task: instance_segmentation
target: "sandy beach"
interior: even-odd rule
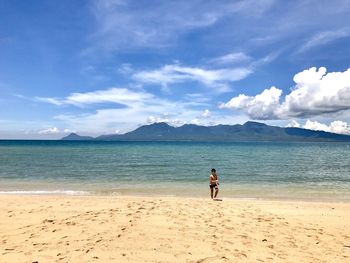
[[[0,200],[0,262],[350,262],[350,203],[330,203],[295,201],[274,201],[231,199],[216,202],[203,198],[78,196],[39,196],[1,195]]]

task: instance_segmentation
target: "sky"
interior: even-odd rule
[[[73,131],[83,135],[93,135],[123,133],[143,125],[158,122],[166,122],[174,126],[190,123],[199,125],[240,124],[250,120],[281,126],[298,127],[346,134],[350,133],[350,0],[302,0],[288,1],[266,0],[255,1],[173,0],[75,0],[45,1],[0,0],[0,139],[57,139]]]

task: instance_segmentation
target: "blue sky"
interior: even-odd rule
[[[190,123],[206,125],[243,123],[248,120],[255,120],[275,125],[304,127],[342,133],[350,133],[350,2],[346,0],[322,1],[276,1],[272,0],[252,1],[212,1],[208,0],[178,1],[115,0],[87,1],[32,1],[0,0],[0,138],[59,138],[72,131],[82,134],[94,135],[126,132],[144,124],[162,121],[175,125]]]

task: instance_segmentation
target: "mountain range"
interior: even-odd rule
[[[62,138],[62,140],[66,140],[75,141],[79,140],[110,141],[220,141],[224,142],[247,141],[346,141],[350,142],[350,136],[322,131],[318,131],[292,127],[286,127],[270,126],[263,123],[249,121],[244,124],[207,126],[201,126],[192,124],[188,124],[178,127],[171,126],[166,123],[156,123],[142,126],[130,132],[123,134],[102,135],[97,137],[81,136],[75,133],[72,133]]]

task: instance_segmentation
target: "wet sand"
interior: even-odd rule
[[[216,202],[203,198],[141,197],[76,196],[44,196],[0,195],[0,262],[219,262],[350,262],[350,203],[335,203],[292,201],[274,201],[231,199]]]

